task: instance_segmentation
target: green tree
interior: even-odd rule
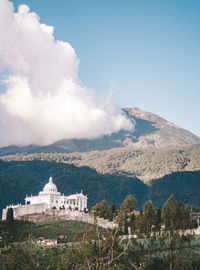
[[[190,215],[189,208],[186,206],[185,206],[183,202],[179,202],[174,199],[173,195],[169,197],[169,198],[164,205],[162,209],[161,216],[163,224],[164,224],[165,230],[166,231],[170,232],[172,235],[175,231],[180,230],[184,230],[192,228],[193,224],[194,224]]]
[[[156,230],[159,229],[158,222],[159,218],[158,217],[158,211],[153,207],[153,203],[150,199],[149,201],[145,203],[142,213],[136,218],[135,222],[136,232],[138,236],[144,238],[144,242],[145,250],[146,248],[148,254],[148,258],[147,265],[150,265],[151,263],[152,248],[154,248],[157,240],[156,234]]]
[[[151,200],[147,201],[149,202],[146,202],[143,208],[143,210],[137,217],[135,221],[135,225],[137,230],[137,234],[149,237],[155,233],[159,233],[161,225],[160,209],[155,209]]]
[[[90,212],[94,212],[95,215],[105,219],[109,219],[110,221],[113,220],[114,214],[115,216],[115,212],[116,210],[115,205],[110,206],[108,205],[107,204],[106,200],[102,200],[102,201],[98,203],[94,206],[91,208]]]
[[[128,195],[123,202],[120,208],[120,210],[122,210],[126,212],[126,213],[130,213],[131,212],[135,209],[136,199],[130,195]]]
[[[81,265],[82,265],[84,260],[81,253],[80,249],[75,246],[70,246],[72,247],[67,248],[66,252],[63,255],[62,253],[60,265],[61,269],[66,269],[70,270],[81,269],[80,266]]]
[[[128,232],[128,228],[131,228],[133,225],[133,219],[134,219],[131,214],[133,211],[135,207],[136,201],[137,200],[130,195],[128,195],[123,202],[119,210],[119,213],[117,218],[117,222],[119,226],[120,231],[124,234],[127,234]]]
[[[80,269],[98,269],[96,270],[118,269],[118,263],[121,257],[125,255],[125,254],[128,249],[130,241],[129,239],[124,239],[122,244],[118,233],[118,229],[110,230],[101,230],[97,227],[91,227],[89,231],[85,233],[84,241],[80,243],[79,248],[81,256],[84,260]]]
[[[151,200],[150,200],[144,205],[143,212],[143,216],[146,222],[145,221],[146,226],[145,227],[145,231],[147,234],[151,234],[154,230],[155,229],[155,225],[156,213]]]
[[[11,228],[13,224],[14,220],[13,213],[13,209],[12,208],[8,208],[6,216],[6,223],[9,228]]]
[[[175,200],[173,196],[170,196],[169,198],[164,205],[161,212],[161,216],[164,227],[164,232],[163,237],[166,244],[168,251],[169,249],[168,254],[170,261],[170,270],[175,269],[175,266],[176,265],[179,265],[181,267],[181,262],[180,258],[183,257],[184,251],[180,252],[180,251],[185,244],[191,241],[191,236],[184,237],[186,236],[182,236],[180,231],[183,231],[192,227],[194,224],[190,215],[189,209],[183,202],[179,202]],[[177,269],[183,269],[185,268],[178,268],[178,266],[176,268]],[[187,263],[189,264],[189,260]],[[188,265],[188,269],[190,269],[189,267]]]
[[[122,210],[120,210],[117,218],[117,222],[119,227],[120,232],[124,234],[127,234],[128,232],[128,217],[126,212]]]

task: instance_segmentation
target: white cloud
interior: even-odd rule
[[[110,103],[101,101],[96,97],[95,93],[84,87],[78,82],[78,69],[79,61],[74,50],[69,43],[55,40],[53,34],[54,28],[40,23],[38,15],[30,10],[27,5],[21,5],[15,14],[12,3],[7,0],[0,0],[0,72],[8,73],[6,81],[6,92],[0,95],[0,146],[4,146],[12,144],[18,145],[37,144],[48,144],[61,139],[74,138],[95,138],[106,134],[110,134],[121,129],[129,129],[133,128],[133,124],[128,120],[120,112],[116,111]]]

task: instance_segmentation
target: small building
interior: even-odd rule
[[[65,210],[67,209],[81,211],[87,211],[87,196],[85,196],[82,192],[78,194],[78,193],[67,196],[66,196],[60,192],[59,193],[55,184],[52,177],[50,177],[48,183],[44,186],[43,190],[39,192],[40,193],[36,196],[26,196],[25,201],[25,205],[20,204],[7,206],[7,208],[3,209],[2,218],[4,221],[6,218],[6,216],[8,208],[12,208],[13,212],[14,218],[17,218],[21,216],[32,214],[37,214],[46,212],[46,211],[55,209],[58,210]]]
[[[42,242],[42,245],[50,246],[51,245],[57,245],[57,239],[44,239],[43,241],[45,242]]]
[[[50,246],[51,245],[57,245],[58,244],[58,240],[56,239],[46,239],[43,237],[39,237],[37,241],[37,244],[40,245]]]

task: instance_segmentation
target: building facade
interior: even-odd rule
[[[6,209],[3,209],[2,218],[4,221],[6,218],[6,216],[8,208],[12,208],[13,210],[13,214],[16,219],[20,217],[25,215],[34,214],[45,213],[46,211],[54,209],[59,210],[65,210],[65,209],[81,211],[87,211],[87,196],[85,196],[82,192],[78,194],[78,193],[67,196],[66,196],[60,192],[59,193],[56,186],[53,182],[53,178],[51,176],[48,183],[44,186],[43,190],[39,192],[40,193],[36,196],[26,196],[25,201],[25,205],[17,204],[19,205],[11,205],[6,207]]]

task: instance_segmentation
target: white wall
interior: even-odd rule
[[[48,205],[45,203],[40,203],[36,204],[20,205],[16,207],[13,207],[13,215],[15,219],[18,219],[20,216],[32,214],[43,213],[48,209]],[[2,220],[5,220],[6,218],[7,211],[9,207],[7,209],[3,209]]]

